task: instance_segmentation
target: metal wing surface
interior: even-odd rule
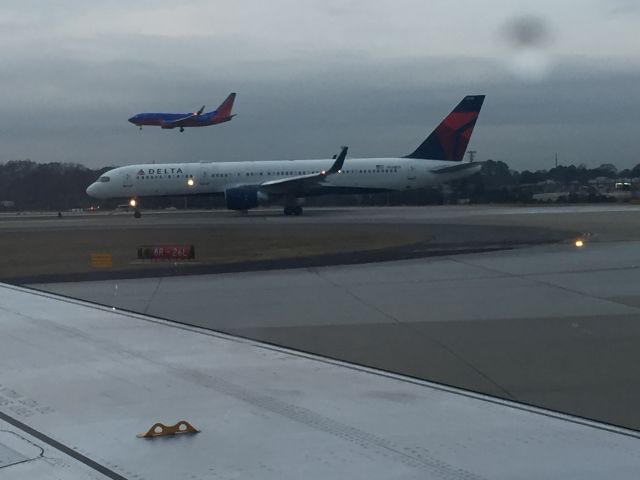
[[[325,180],[332,175],[339,174],[344,164],[348,148],[347,146],[342,146],[340,152],[337,156],[333,164],[328,170],[322,171],[316,174],[299,175],[265,182],[260,185],[260,189],[268,193],[283,194],[289,193],[302,194],[312,191],[325,186]]]

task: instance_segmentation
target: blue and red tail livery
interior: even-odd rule
[[[404,158],[456,161],[461,161],[463,158],[485,97],[484,95],[472,95],[464,98],[415,151]]]
[[[159,126],[164,129],[171,129],[178,128],[182,132],[184,128],[193,127],[201,127],[213,125],[230,121],[235,115],[231,113],[234,101],[236,97],[236,93],[231,93],[216,110],[209,112],[204,112],[204,105],[198,111],[191,113],[140,113],[128,119],[129,122],[141,128],[144,126]]]

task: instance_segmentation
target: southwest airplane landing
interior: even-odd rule
[[[236,93],[231,93],[216,110],[204,113],[205,106],[203,105],[198,111],[191,113],[138,113],[127,120],[141,129],[144,126],[159,126],[163,129],[170,129],[179,128],[180,132],[189,127],[202,127],[219,124],[230,121],[235,115],[231,113],[236,96]]]

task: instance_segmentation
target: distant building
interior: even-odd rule
[[[601,191],[608,191],[613,190],[616,180],[612,178],[601,176],[595,178],[588,181],[589,184],[594,187]]]

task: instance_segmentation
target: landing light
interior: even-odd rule
[[[191,178],[190,177],[187,181],[188,186],[193,186],[194,184],[194,180]]]
[[[135,199],[131,199],[129,202],[129,204],[131,207],[135,207],[137,204],[136,200]]]
[[[321,175],[325,175],[326,173],[325,169],[324,171],[323,169],[321,172]]]
[[[577,248],[580,248],[584,246],[584,241],[582,239],[578,239],[574,241],[576,242],[574,243]]]

